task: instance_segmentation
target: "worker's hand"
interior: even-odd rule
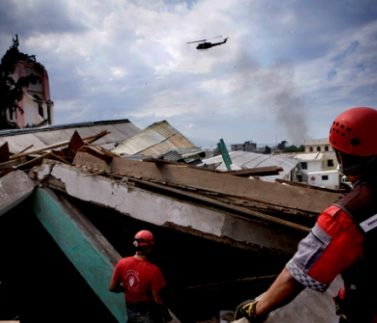
[[[244,317],[251,323],[256,323],[263,322],[266,318],[266,316],[261,317],[256,315],[256,305],[259,301],[260,297],[255,298],[257,299],[247,300],[239,304],[236,308],[234,316],[234,320],[236,320],[240,319]]]

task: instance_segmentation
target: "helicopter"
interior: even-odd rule
[[[222,45],[226,43],[228,39],[228,37],[227,37],[222,40],[224,41],[216,42],[211,42],[206,39],[199,40],[195,41],[187,42],[187,44],[198,43],[199,43],[196,48],[197,49],[199,50],[208,49],[215,46]],[[214,37],[212,38],[217,38],[222,37],[221,35],[219,36]]]

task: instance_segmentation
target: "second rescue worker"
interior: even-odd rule
[[[145,230],[141,230],[134,235],[133,244],[136,250],[133,256],[122,258],[116,265],[114,269],[112,278],[109,286],[109,290],[115,292],[124,292],[127,306],[128,323],[163,323],[171,320],[168,310],[163,297],[163,293],[167,285],[166,281],[159,267],[148,260],[148,256],[152,250],[154,243],[154,237],[151,231]]]

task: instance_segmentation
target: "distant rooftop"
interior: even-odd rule
[[[283,169],[278,175],[272,175],[260,177],[264,180],[269,181],[275,181],[275,179],[288,179],[290,172],[295,168],[299,161],[296,159],[290,156],[279,154],[280,155],[263,154],[251,152],[239,151],[230,151],[229,153],[232,163],[236,165],[242,169],[262,167],[277,166]],[[212,164],[221,163],[216,169],[221,171],[225,171],[227,170],[221,155],[219,155],[206,159],[202,162],[208,165]]]
[[[322,138],[318,139],[315,139],[307,140],[304,142],[304,146],[313,145],[324,145],[329,144],[329,142],[328,138]]]

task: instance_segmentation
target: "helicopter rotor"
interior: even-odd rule
[[[224,36],[220,35],[217,35],[217,36],[206,39],[199,40],[187,42],[187,44],[198,43],[202,42],[206,42],[206,41],[218,38],[222,38]]]

